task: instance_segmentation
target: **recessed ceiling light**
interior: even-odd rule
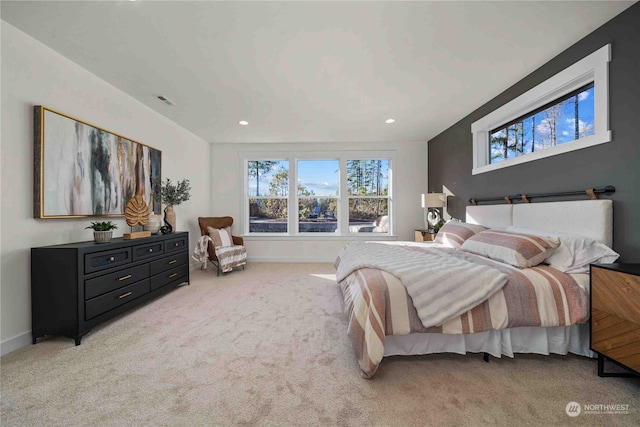
[[[389,118],[390,119],[385,120],[386,125],[387,124],[391,124],[395,122],[395,119]]]
[[[249,124],[248,121],[242,120],[241,121],[237,122],[241,125],[245,126]]]

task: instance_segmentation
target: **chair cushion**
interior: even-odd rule
[[[207,227],[207,231],[212,240],[215,247],[228,247],[233,245],[233,239],[232,239],[230,227],[226,227],[221,229],[217,229],[212,227]]]

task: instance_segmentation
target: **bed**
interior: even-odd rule
[[[465,222],[449,222],[441,229],[435,242],[352,242],[341,251],[336,260],[337,278],[342,290],[348,321],[347,331],[363,376],[370,379],[375,373],[383,357],[397,355],[418,355],[434,353],[482,353],[496,357],[514,357],[514,353],[561,354],[571,353],[594,358],[589,346],[589,283],[588,264],[594,262],[614,262],[618,255],[611,249],[612,241],[613,204],[611,200],[587,200],[582,201],[476,206],[467,207]],[[522,242],[529,248],[525,251],[519,246]]]

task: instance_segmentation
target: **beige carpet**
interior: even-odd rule
[[[182,287],[157,300],[97,328],[85,336],[77,348],[69,338],[52,337],[1,358],[2,426],[499,426],[601,425],[606,426],[640,426],[640,379],[597,378],[595,361],[580,357],[518,355],[515,359],[503,358],[484,363],[480,355],[440,355],[386,358],[372,380],[361,379],[353,353],[346,339],[346,324],[339,287],[333,280],[334,268],[329,264],[251,264],[245,269],[216,278],[214,270],[193,272],[191,285]],[[627,414],[583,414],[571,419],[564,410],[570,401],[596,405],[615,404],[630,405]]]

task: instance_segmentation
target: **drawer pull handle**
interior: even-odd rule
[[[119,296],[118,299],[122,299],[131,295],[132,295],[132,292],[128,292],[124,294]]]
[[[179,245],[179,243],[175,243],[175,247],[178,247]]]
[[[153,251],[153,249],[151,248],[147,251],[150,253],[154,252]]]
[[[178,274],[176,273],[174,273],[168,276],[170,278],[176,277]]]
[[[175,259],[171,261],[167,264],[173,264],[177,262],[177,260],[176,261]]]
[[[130,274],[125,276],[124,276],[118,279],[120,281],[122,281],[132,277],[132,275]]]
[[[111,262],[115,261],[115,256],[114,258],[113,256],[109,258],[110,263]]]

